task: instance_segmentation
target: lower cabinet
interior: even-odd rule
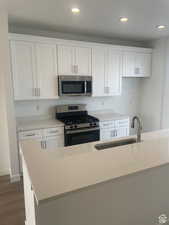
[[[129,119],[122,119],[124,120],[107,121],[100,122],[100,140],[109,140],[114,138],[118,138],[122,137],[129,136]]]
[[[55,148],[64,147],[64,127],[54,127],[56,128],[40,129],[35,130],[23,131],[18,133],[18,139],[19,141],[24,140],[35,140],[40,143],[41,149],[44,150],[54,150]],[[22,166],[22,162],[20,159],[20,171],[22,174],[23,169]]]

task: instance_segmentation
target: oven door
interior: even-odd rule
[[[69,146],[79,144],[91,142],[98,141],[100,140],[100,130],[97,126],[97,128],[92,128],[76,130],[65,131],[65,146]]]

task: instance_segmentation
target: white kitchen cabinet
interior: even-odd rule
[[[107,91],[107,95],[111,96],[115,95],[119,95],[121,94],[121,90],[122,72],[122,52],[117,50],[115,50],[111,48],[109,48],[108,51],[108,73],[106,75],[105,84],[106,82]]]
[[[110,121],[101,121],[100,124],[100,139],[103,140],[109,140],[114,138],[118,138],[122,137],[129,136],[129,120],[128,118],[126,119]]]
[[[56,48],[56,44],[40,44],[36,42],[11,41],[11,53],[12,71],[14,91],[14,96],[15,100],[29,100],[43,98],[58,98],[57,75],[57,67]]]
[[[82,47],[78,46],[78,47],[66,45],[59,45],[58,48],[58,74],[61,75],[79,75],[84,76],[82,75],[89,76],[91,75],[91,48],[87,47]]]
[[[10,45],[11,49],[11,56],[12,72],[13,80],[14,96],[15,100],[19,100],[26,99],[24,100],[36,98],[35,93],[36,82],[35,73],[35,59],[34,48],[34,44],[30,42],[18,41],[11,41]]]
[[[54,136],[48,137],[45,141],[44,145],[44,149],[51,150],[55,150],[55,148],[65,147],[64,146],[64,136],[57,135],[59,136]]]
[[[147,77],[151,76],[151,53],[147,53],[131,52],[124,52],[123,55],[123,77]]]
[[[38,94],[40,98],[57,98],[58,96],[58,85],[57,66],[56,46],[55,44],[36,44],[36,53],[37,73],[37,84]]]
[[[60,45],[58,47],[58,74],[61,75],[74,75],[75,73],[75,51],[74,47],[70,46],[66,46]]]
[[[92,65],[93,85],[93,96],[108,96],[119,95],[121,94],[121,90],[122,70],[122,54],[120,50],[115,50],[112,48],[98,47],[94,47],[92,51]]]
[[[32,130],[19,132],[18,138],[19,136],[19,141],[24,140],[31,140],[29,139],[35,140],[39,142],[42,149],[47,149],[47,150],[51,148],[56,149],[54,148],[60,147],[64,147],[64,128],[62,127],[57,127],[53,128],[43,129],[36,130]]]
[[[76,63],[77,73],[78,75],[91,76],[92,74],[91,70],[92,56],[92,52],[91,48],[85,47],[76,47],[76,53],[75,58],[76,60],[75,65]]]

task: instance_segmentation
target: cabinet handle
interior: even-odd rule
[[[135,70],[134,74],[135,72],[135,76],[136,75],[140,74],[140,68],[136,67]]]
[[[42,149],[46,149],[46,141],[41,141],[41,147]]]
[[[40,88],[38,88],[38,95],[40,98]]]
[[[77,75],[78,71],[78,65],[74,65],[74,73],[76,73]]]
[[[30,137],[35,136],[35,134],[28,134],[25,136]]]
[[[51,131],[48,133],[58,133],[60,131],[56,130],[55,131]]]
[[[38,90],[39,89],[35,88],[35,95],[37,98],[38,94]]]
[[[105,93],[109,94],[109,87],[105,87]]]

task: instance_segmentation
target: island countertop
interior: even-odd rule
[[[44,201],[54,199],[70,192],[76,191],[90,186],[109,181],[113,179],[152,168],[164,165],[169,163],[169,130],[162,130],[143,134],[142,135],[142,142],[129,145],[112,148],[99,151],[95,149],[95,144],[103,142],[95,142],[73,146],[55,149],[49,151],[41,150],[39,142],[28,140],[20,142],[21,152],[28,171],[34,193],[38,204]]]

